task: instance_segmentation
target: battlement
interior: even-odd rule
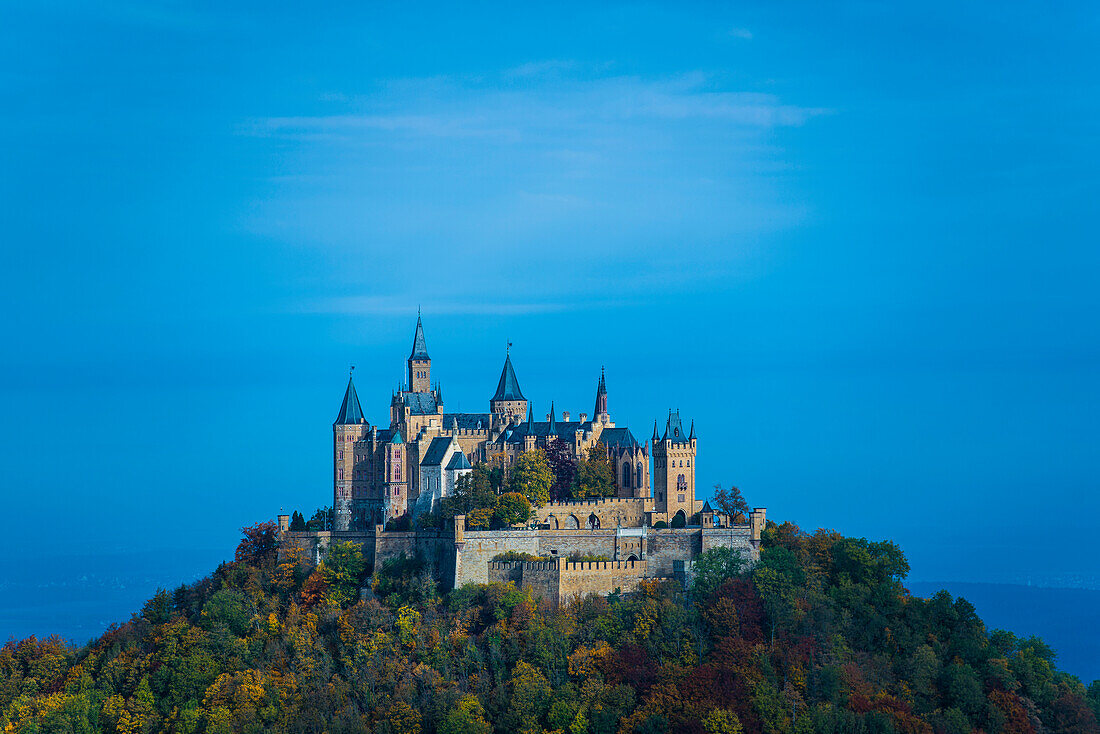
[[[588,498],[564,501],[550,501],[540,509],[548,509],[555,508],[562,509],[591,506],[627,506],[631,504],[643,503],[650,498],[640,497],[621,498],[615,497],[601,497],[597,498]]]

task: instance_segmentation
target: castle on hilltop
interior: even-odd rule
[[[331,543],[346,540],[362,543],[366,556],[376,564],[401,553],[429,556],[442,579],[457,586],[467,582],[511,581],[531,587],[555,603],[572,594],[632,590],[642,578],[687,578],[693,557],[712,546],[739,548],[750,562],[757,559],[766,510],[755,508],[743,524],[697,500],[695,491],[697,440],[693,421],[686,431],[678,411],[669,411],[662,432],[655,420],[651,438],[642,444],[626,426],[617,426],[611,417],[605,376],[601,369],[592,413],[555,413],[553,402],[545,420],[536,420],[533,405],[525,398],[508,352],[486,413],[444,413],[443,391],[433,376],[422,321],[418,316],[407,366],[407,383],[391,394],[388,426],[381,427],[366,420],[351,376],[333,427],[333,529],[291,532],[287,515],[280,515],[281,553],[297,548],[305,558],[318,563]],[[614,469],[614,495],[606,498],[553,502],[534,508],[537,517],[526,526],[495,530],[469,530],[462,515],[446,530],[386,530],[387,524],[408,519],[415,528],[417,517],[432,513],[474,466],[486,462],[506,473],[523,453],[546,448],[551,442],[576,462],[594,450],[605,451]],[[510,550],[543,560],[521,562],[494,560]],[[570,563],[569,556],[608,559]]]

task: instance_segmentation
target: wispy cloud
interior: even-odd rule
[[[753,34],[749,29],[741,27],[737,27],[731,29],[728,33],[729,36],[745,40],[753,40]]]

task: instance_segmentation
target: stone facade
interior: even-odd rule
[[[715,546],[739,549],[751,563],[758,560],[765,509],[754,509],[746,524],[736,524],[695,498],[697,446],[694,424],[685,431],[678,411],[669,411],[663,435],[655,422],[651,440],[640,444],[627,427],[617,426],[610,416],[605,374],[601,371],[591,421],[587,413],[557,415],[552,404],[545,421],[536,421],[534,409],[523,394],[508,354],[487,413],[444,413],[442,388],[433,382],[422,322],[418,317],[412,351],[407,361],[407,384],[391,394],[389,427],[381,428],[366,421],[351,377],[333,431],[333,531],[290,532],[284,515],[280,517],[280,555],[297,551],[307,565],[321,562],[332,543],[349,541],[361,544],[369,562],[377,568],[388,559],[416,555],[430,561],[441,582],[458,585],[508,580],[532,588],[555,604],[578,594],[633,590],[642,579],[689,579],[694,557]],[[432,512],[442,498],[453,492],[458,477],[481,461],[507,468],[523,453],[551,444],[565,447],[576,461],[594,450],[606,451],[615,469],[615,497],[551,503],[538,508],[530,528],[469,531],[460,515],[447,530],[385,530],[389,522],[407,518],[415,529],[417,515]],[[504,563],[493,559],[512,551],[547,559],[522,563]],[[601,557],[608,560],[574,562],[569,556]]]

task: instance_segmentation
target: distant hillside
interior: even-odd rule
[[[1038,635],[1055,650],[1058,667],[1079,676],[1086,681],[1100,679],[1100,591],[1084,589],[1048,588],[1021,585],[953,582],[910,582],[905,584],[915,596],[928,597],[942,588],[972,603],[988,627],[1005,629],[1024,636]]]
[[[1099,732],[1100,681],[1089,686],[1053,667],[1053,651],[1038,639],[988,631],[970,603],[941,592],[926,600],[911,596],[900,583],[909,566],[894,544],[846,538],[823,530],[809,536],[790,524],[768,526],[760,566],[746,572],[733,552],[716,548],[701,555],[690,590],[673,583],[646,583],[636,594],[581,598],[557,611],[511,585],[470,585],[450,591],[439,588],[424,560],[390,561],[371,576],[361,552],[352,544],[334,545],[325,563],[310,572],[293,559],[278,563],[272,524],[247,529],[235,559],[195,584],[157,593],[134,618],[85,647],[70,647],[57,640],[12,642],[0,649],[0,729],[23,732],[436,732],[703,733],[854,732],[970,733]]]

